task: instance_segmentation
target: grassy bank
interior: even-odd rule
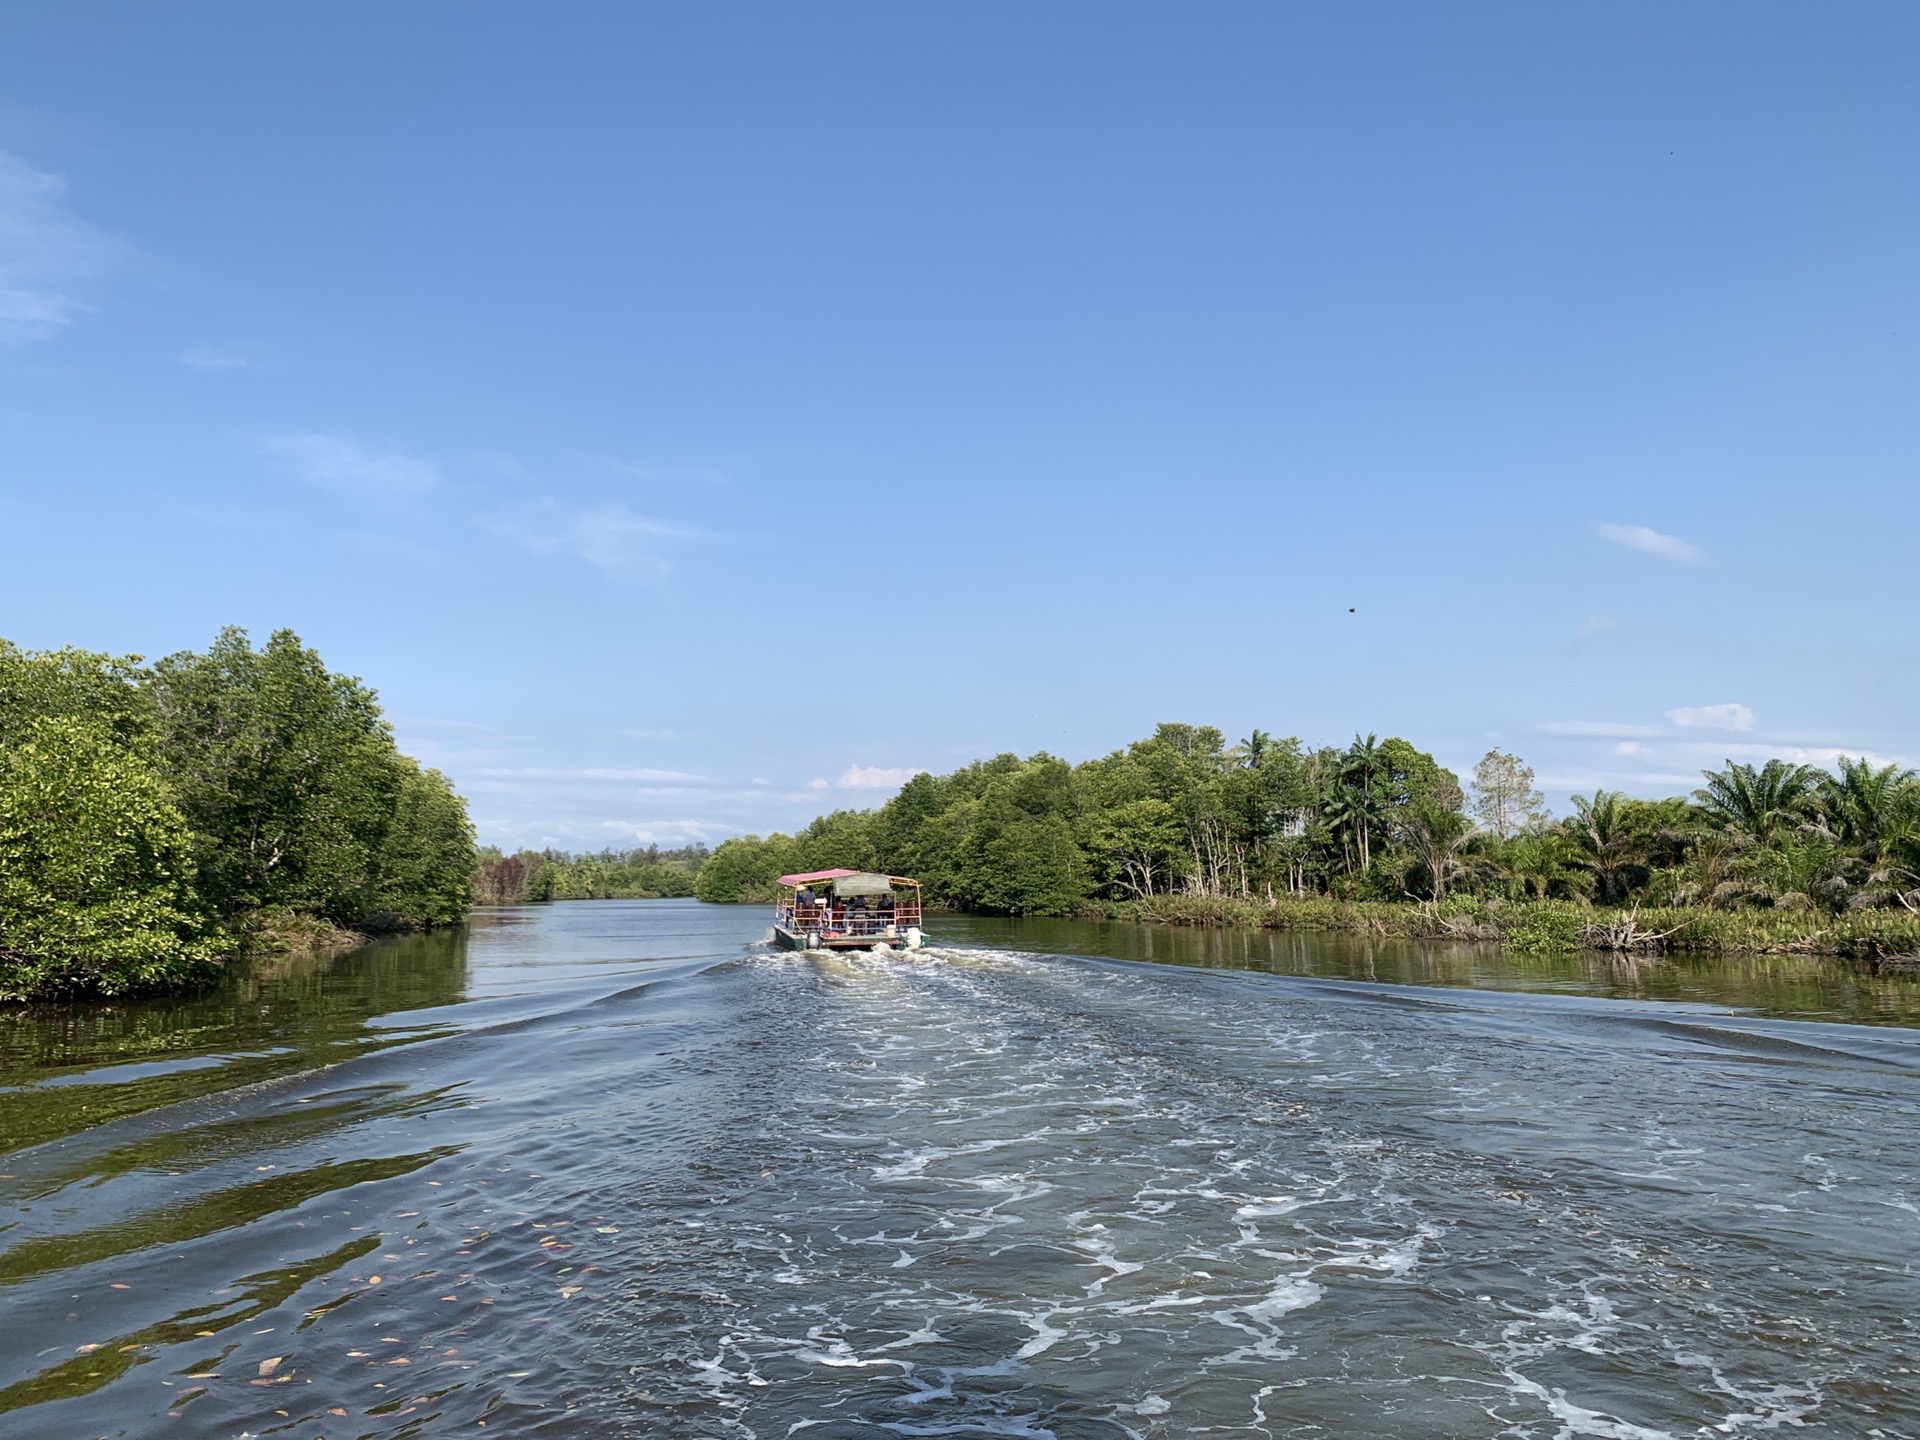
[[[1171,895],[1087,907],[1087,916],[1189,926],[1356,934],[1384,938],[1493,941],[1532,953],[1586,949],[1620,952],[1785,953],[1842,957],[1880,968],[1920,968],[1920,917],[1903,910],[1863,910],[1831,915],[1809,910],[1716,910],[1704,908],[1602,907],[1555,901],[1511,902],[1460,897],[1437,905],[1337,900],[1329,897],[1278,898],[1270,902]]]

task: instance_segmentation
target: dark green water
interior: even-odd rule
[[[1512,958],[1497,951],[1053,922],[935,921],[936,948],[920,958],[818,958],[768,952],[761,912],[672,901],[577,903],[492,913],[467,933],[385,943],[335,961],[272,964],[192,1001],[0,1015],[0,1434],[12,1437],[511,1434],[581,1436],[1434,1436],[1920,1435],[1920,1335],[1920,985],[1788,958],[1618,965],[1594,957]]]

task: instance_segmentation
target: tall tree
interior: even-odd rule
[[[1161,800],[1147,796],[1105,811],[1094,825],[1089,846],[1100,861],[1108,879],[1138,899],[1171,889],[1185,850],[1183,828],[1173,807]]]
[[[1352,835],[1357,847],[1360,871],[1370,867],[1373,835],[1379,824],[1384,806],[1379,792],[1381,779],[1388,766],[1376,735],[1370,732],[1363,740],[1357,733],[1351,746],[1340,757],[1337,774],[1340,790],[1329,809],[1337,816],[1336,825],[1345,827]]]
[[[1534,771],[1517,757],[1494,748],[1490,750],[1474,768],[1472,784],[1472,814],[1503,843],[1544,812],[1544,795],[1534,787]]]

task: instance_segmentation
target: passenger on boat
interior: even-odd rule
[[[878,907],[880,922],[883,926],[891,925],[894,921],[895,909],[895,903],[892,894],[884,895],[879,901]]]

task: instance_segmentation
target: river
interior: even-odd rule
[[[936,948],[917,958],[812,958],[768,951],[761,910],[668,901],[575,903],[484,913],[467,932],[390,941],[338,959],[269,963],[191,1000],[0,1014],[0,1432],[13,1440],[145,1435],[902,1437],[1441,1436],[1920,1436],[1920,990],[1793,958],[1614,965],[1595,957],[1516,960],[1495,950],[935,917]]]

